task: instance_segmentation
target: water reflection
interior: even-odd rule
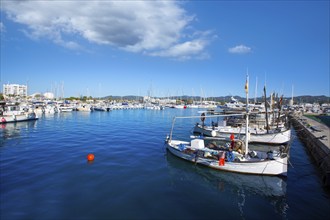
[[[247,198],[253,201],[256,197],[261,198],[266,201],[275,212],[283,218],[286,218],[286,214],[288,210],[288,205],[286,199],[286,189],[287,187],[286,178],[282,178],[274,176],[247,175],[220,171],[212,169],[202,166],[187,162],[167,152],[166,156],[167,162],[171,176],[171,178],[177,178],[182,180],[184,178],[189,179],[192,181],[198,181],[207,188],[213,188],[217,192],[221,193],[225,197],[236,197],[237,205],[240,215],[244,218],[252,213],[248,214],[244,212],[250,212],[249,208],[250,204],[246,204]]]
[[[196,172],[197,173],[209,182],[216,183],[219,190],[223,190],[226,185],[234,186],[238,188],[243,188],[255,194],[259,194],[265,196],[286,196],[286,179],[284,178],[273,176],[251,175],[240,174],[220,171],[201,166],[185,166],[185,164],[192,164],[182,160],[168,153],[167,154],[167,159],[169,167],[182,168],[183,170],[184,166],[187,170],[186,171]]]
[[[30,121],[25,121],[21,122],[9,123],[1,124],[0,127],[0,131],[1,137],[0,135],[1,142],[1,146],[3,146],[4,141],[8,139],[12,139],[17,138],[21,136],[21,131],[24,130],[28,130],[33,128],[36,127],[37,123],[37,120],[34,120]]]
[[[78,111],[72,111],[70,112],[62,112],[49,114],[45,113],[38,115],[39,119],[46,120],[61,119],[59,120],[66,119],[77,119],[81,120],[88,119],[91,117],[91,114],[96,114],[92,112]],[[100,113],[104,113],[102,112],[97,112]]]

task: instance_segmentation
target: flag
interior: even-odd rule
[[[247,77],[245,87],[245,91],[247,95],[248,93],[248,77]]]

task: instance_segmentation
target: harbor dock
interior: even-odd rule
[[[312,157],[315,161],[315,165],[320,169],[321,173],[322,182],[325,187],[330,187],[330,130],[328,126],[322,123],[312,119],[305,116],[291,116],[291,120],[292,124],[296,131],[297,135],[301,141],[305,144],[306,148]]]

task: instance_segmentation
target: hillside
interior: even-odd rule
[[[214,97],[202,98],[199,96],[173,96],[167,98],[173,99],[177,99],[185,101],[190,101],[195,100],[193,101],[206,100],[213,101],[223,103],[232,101],[231,100],[231,96],[224,96]],[[330,97],[328,96],[311,96],[305,95],[307,96],[299,96],[293,97],[294,103],[294,104],[305,103],[317,103],[321,104],[326,103],[330,103]],[[104,99],[117,100],[138,101],[143,99],[143,97],[141,96],[136,96],[131,95],[127,96],[107,96],[102,98]],[[291,99],[291,97],[284,97],[283,100],[283,104],[288,104]],[[245,102],[245,97],[236,96],[232,96],[236,99],[242,102]],[[259,97],[258,96],[257,101],[263,101],[263,97]],[[252,102],[254,101],[254,98],[250,98],[249,101]],[[165,97],[160,97],[163,98]]]

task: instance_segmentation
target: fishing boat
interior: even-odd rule
[[[13,122],[27,121],[32,120],[37,120],[38,118],[35,112],[31,112],[28,108],[21,108],[23,107],[16,104],[13,104],[2,102],[0,104],[0,122],[1,124]]]
[[[280,144],[285,144],[290,142],[291,138],[291,131],[290,127],[287,122],[287,116],[284,114],[280,114],[280,110],[277,111],[277,116],[275,116],[275,111],[268,116],[268,112],[265,104],[265,113],[256,113],[253,109],[250,113],[250,108],[248,104],[246,105],[246,112],[248,112],[249,117],[249,121],[253,121],[248,126],[245,122],[244,117],[237,115],[232,116],[228,115],[222,120],[222,124],[218,122],[214,122],[212,121],[211,125],[205,125],[204,120],[201,125],[200,123],[196,123],[194,130],[195,133],[199,133],[207,136],[228,137],[233,134],[235,137],[243,140],[246,139],[246,133],[250,134],[248,140],[251,143]],[[267,122],[272,119],[272,123]],[[281,109],[280,104],[277,108]]]
[[[250,134],[249,141],[250,143],[254,143],[277,144],[284,144],[288,143],[291,139],[291,129],[283,126],[279,127],[270,129],[266,129],[255,127],[254,128],[250,127],[248,128],[249,136]],[[197,123],[196,124],[193,131],[196,133],[202,134],[206,136],[229,137],[233,134],[237,138],[244,140],[246,137],[245,133],[246,129],[245,126],[240,127],[226,126],[208,126]]]
[[[166,158],[169,171],[171,177],[171,181],[178,181],[182,182],[182,180],[187,178],[191,179],[193,174],[193,178],[200,178],[203,183],[207,184],[206,187],[213,187],[218,190],[231,189],[235,188],[238,189],[243,189],[247,193],[251,193],[256,194],[267,197],[272,199],[281,197],[285,197],[286,193],[287,184],[286,179],[278,176],[252,175],[246,175],[237,173],[229,172],[220,172],[216,170],[212,169],[205,168],[204,166],[185,166],[185,161],[181,160],[178,160],[178,158],[169,152]]]
[[[214,137],[195,137],[194,135],[190,141],[173,139],[173,130],[177,119],[194,118],[201,116],[188,116],[186,117],[174,117],[171,128],[170,135],[166,137],[165,144],[168,151],[180,158],[194,163],[206,166],[213,169],[238,173],[262,175],[279,176],[287,176],[288,161],[289,153],[289,145],[283,145],[276,149],[264,147],[268,151],[257,150],[249,150],[249,135],[245,139],[245,144],[242,140],[235,139],[233,135],[230,140]],[[247,107],[244,114],[246,121],[246,134],[250,134],[248,129],[249,121],[249,112]],[[205,142],[211,140],[215,141],[220,140],[225,144],[210,144]],[[248,100],[247,84],[245,85],[247,104]],[[205,120],[208,117],[215,117],[203,115],[201,118]]]
[[[204,165],[214,169],[238,173],[263,175],[278,176],[287,176],[288,153],[289,149],[289,145],[281,145],[278,149],[266,147],[267,151],[257,150],[249,150],[248,142],[246,140],[245,144],[242,140],[236,139],[228,140],[227,138],[198,136],[192,136],[191,141],[183,140],[176,140],[172,138],[175,121],[180,118],[193,118],[197,116],[188,116],[186,117],[175,117],[172,124],[172,129],[169,136],[166,139],[165,143],[168,150],[174,155],[185,160],[198,164]],[[213,142],[217,142],[219,143],[216,149],[208,145]]]

